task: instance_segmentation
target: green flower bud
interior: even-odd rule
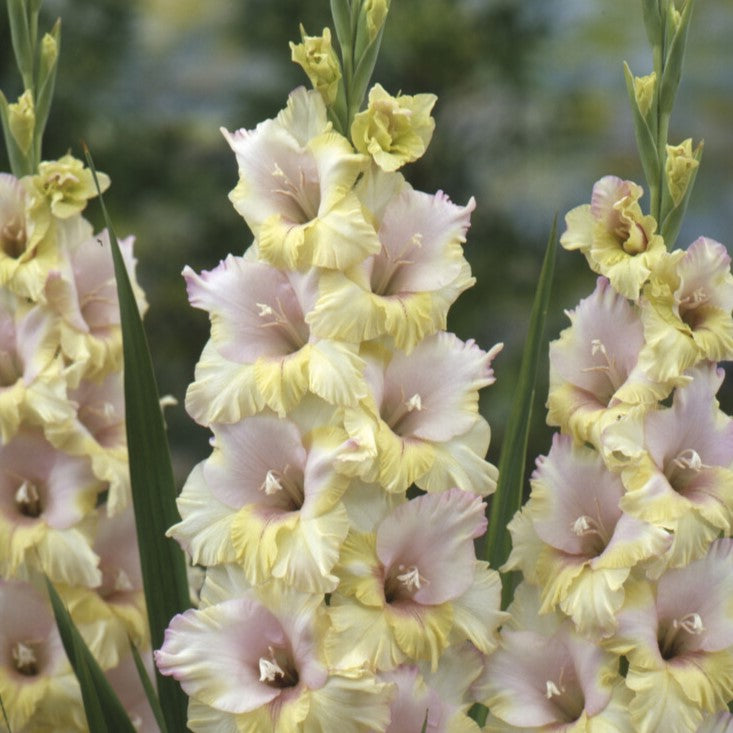
[[[300,65],[303,69],[316,90],[321,94],[325,104],[329,106],[333,104],[337,96],[339,79],[341,79],[341,70],[338,58],[331,44],[331,33],[329,28],[324,28],[322,36],[307,36],[302,25],[300,27],[302,42],[298,44],[290,43],[292,61]]]
[[[406,163],[414,161],[423,155],[432,136],[435,123],[430,113],[437,99],[435,95],[427,94],[391,96],[377,83],[370,91],[367,109],[355,116],[351,129],[351,135],[354,146],[360,152],[371,155],[379,167],[386,171],[393,172]]]
[[[648,115],[653,103],[656,88],[657,76],[655,71],[650,74],[642,77],[635,77],[633,81],[634,94],[637,105],[642,116],[646,118]]]
[[[702,147],[702,142],[693,152],[691,137],[676,146],[666,145],[667,156],[665,167],[665,172],[668,189],[676,208],[683,200],[690,182],[699,164],[699,157]]]
[[[56,161],[45,161],[40,163],[38,175],[34,176],[32,180],[33,186],[48,202],[54,216],[64,219],[80,212],[85,208],[87,200],[96,196],[97,191],[91,171],[83,166],[83,162],[68,154]],[[98,172],[97,177],[102,192],[109,187],[110,179],[104,173]]]
[[[374,40],[384,24],[389,8],[389,0],[366,0],[364,5],[366,16],[367,29],[370,43]]]
[[[46,76],[55,65],[58,58],[58,44],[55,38],[51,34],[47,33],[43,36],[41,43],[41,64]]]
[[[19,98],[17,103],[8,104],[8,124],[12,135],[18,147],[23,154],[27,155],[32,144],[35,126],[35,113],[33,96],[31,90],[26,90]]]

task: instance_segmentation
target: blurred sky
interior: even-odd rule
[[[404,173],[421,190],[444,190],[460,204],[474,194],[478,203],[466,251],[479,283],[454,306],[450,326],[463,338],[473,337],[485,348],[500,340],[507,346],[495,365],[499,381],[481,401],[495,432],[490,456],[497,459],[539,266],[553,217],[589,200],[593,182],[608,173],[642,182],[621,64],[626,59],[637,76],[652,68],[638,2],[615,0],[394,0],[375,77],[392,93],[437,92],[436,132],[426,157]],[[298,20],[313,34],[330,22],[326,0],[45,0],[46,16],[63,18],[62,62],[45,154],[56,158],[70,147],[79,156],[82,137],[90,144],[97,166],[112,176],[113,185],[106,198],[119,234],[136,233],[140,278],[152,305],[146,319],[161,390],[182,400],[209,326],[205,315],[188,307],[180,272],[185,264],[210,270],[229,252],[242,253],[251,237],[226,197],[236,181],[236,164],[218,128],[250,127],[284,107],[289,90],[307,80],[289,60],[288,40],[298,40]],[[693,16],[683,81],[671,126],[672,141],[706,139],[703,162],[678,247],[704,234],[730,245],[733,240],[733,45],[733,9],[727,0],[699,0]],[[568,324],[563,312],[592,290],[594,279],[577,253],[560,252],[548,333],[553,337]],[[208,452],[206,431],[192,424],[181,405],[167,413],[178,481]],[[18,93],[5,15],[0,18],[0,86],[9,97]],[[550,437],[541,415],[545,388],[541,383],[530,454],[547,451]]]

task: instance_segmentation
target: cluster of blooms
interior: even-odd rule
[[[62,647],[43,580],[43,573],[55,584],[85,640],[130,710],[141,722],[149,716],[127,639],[142,647],[147,643],[147,623],[130,497],[124,418],[120,322],[111,252],[106,231],[96,236],[81,212],[96,191],[91,172],[69,154],[57,161],[41,163],[37,174],[20,178],[0,173],[0,549],[0,695],[13,732],[87,729],[79,688]],[[132,240],[120,243],[129,271],[133,275]],[[140,306],[145,305],[141,290],[136,290]],[[100,182],[105,188],[109,180],[100,174]]]
[[[594,184],[591,203],[570,211],[561,244],[569,250],[580,250],[599,277],[594,292],[568,314],[571,324],[550,347],[549,423],[560,429],[547,456],[538,459],[529,500],[510,524],[514,547],[505,569],[520,570],[524,575],[500,649],[489,661],[483,690],[493,715],[489,730],[594,730],[687,732],[733,730],[733,717],[726,712],[733,688],[733,421],[720,410],[715,396],[724,377],[716,362],[733,358],[733,278],[725,246],[702,236],[685,251],[668,251],[652,216],[642,214],[640,186],[609,175]]]
[[[351,128],[354,144],[333,129],[320,93],[296,88],[283,111],[249,131],[222,132],[236,154],[240,179],[229,197],[255,236],[244,256],[229,256],[210,272],[184,271],[191,304],[210,313],[211,331],[186,398],[188,413],[213,432],[211,456],[193,470],[177,502],[183,520],[169,530],[206,574],[198,607],[173,618],[155,661],[163,674],[175,676],[189,696],[189,725],[193,731],[420,731],[427,717],[427,732],[479,730],[467,714],[484,657],[495,648],[500,586],[498,574],[475,557],[474,542],[486,529],[483,496],[495,490],[496,469],[485,460],[490,426],[478,412],[478,390],[493,382],[492,360],[500,346],[486,352],[444,330],[449,306],[473,281],[462,248],[474,204],[455,206],[442,191],[433,196],[413,189],[396,169],[422,155],[433,131],[433,95],[391,97],[377,85]]]

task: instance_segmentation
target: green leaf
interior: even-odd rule
[[[624,72],[627,90],[633,115],[635,134],[645,176],[650,187],[656,186],[659,175],[659,162],[655,138],[646,120],[639,109],[636,99],[633,75],[628,64],[624,61]]]
[[[25,4],[22,0],[7,0],[11,39],[17,65],[23,79],[25,89],[33,89],[33,82],[34,51],[31,41],[31,36]]]
[[[349,96],[349,116],[348,123],[350,128],[354,116],[360,109],[375,66],[380,47],[385,25],[383,25],[376,36],[374,41],[366,50],[362,57],[358,60],[358,64],[352,82],[352,90]]]
[[[511,547],[511,540],[507,525],[521,505],[525,478],[525,466],[530,422],[535,393],[537,370],[544,341],[543,336],[553,277],[557,242],[557,215],[552,227],[533,304],[515,395],[499,460],[499,478],[496,492],[492,498],[489,527],[485,543],[484,556],[493,568],[500,568],[508,557]],[[503,575],[502,607],[506,608],[511,599],[514,582],[513,574]]]
[[[125,710],[74,624],[62,600],[46,575],[45,579],[55,618],[66,654],[79,682],[86,716],[90,731],[97,733],[135,733],[135,729]]]
[[[129,638],[130,647],[140,680],[158,726],[161,733],[167,733],[168,729],[165,720],[156,692],[141,658],[138,650],[134,643]]]
[[[2,713],[3,719],[5,723],[8,733],[12,733],[11,727],[3,701],[0,694],[0,710]]]
[[[660,42],[662,25],[659,4],[659,0],[642,0],[643,16],[648,39],[653,46]]]
[[[687,35],[694,0],[687,0],[681,14],[680,24],[672,39],[667,51],[660,87],[659,100],[660,113],[667,115],[671,113],[677,91],[680,81],[685,50]]]
[[[119,299],[123,344],[126,427],[131,482],[145,595],[153,649],[162,647],[165,629],[172,618],[190,606],[185,562],[183,554],[175,541],[164,536],[167,529],[180,519],[175,503],[176,493],[159,397],[147,341],[130,282],[101,192],[99,198],[110,239]],[[176,680],[156,673],[160,701],[169,730],[186,731],[187,700]],[[96,171],[89,151],[85,148],[86,160],[97,182]]]
[[[336,35],[343,54],[345,48],[350,51],[352,43],[351,32],[351,12],[349,0],[331,0],[330,5]]]

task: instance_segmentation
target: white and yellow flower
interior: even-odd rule
[[[409,352],[424,338],[445,327],[448,309],[460,294],[475,282],[462,250],[471,212],[476,206],[472,198],[465,207],[455,206],[442,191],[433,196],[417,191],[406,185],[392,198],[380,214],[378,234],[382,250],[347,272],[334,271],[323,274],[319,281],[319,297],[314,310],[306,316],[315,333],[324,338],[337,338],[352,342],[359,342],[386,335],[392,338],[396,347]]]
[[[198,363],[195,382],[189,387],[186,402],[190,414],[201,423],[234,422],[261,411],[266,406],[282,416],[294,409],[309,391],[334,404],[354,404],[367,394],[362,375],[364,365],[356,346],[329,339],[317,339],[311,333],[304,314],[309,311],[315,298],[316,287],[313,276],[279,270],[265,263],[230,255],[214,270],[196,275],[189,267],[184,270],[191,304],[209,312],[212,324],[211,340]]]
[[[723,245],[701,236],[684,252],[675,252],[658,267],[648,285],[644,288],[641,309],[646,345],[639,357],[640,364],[653,379],[667,380],[676,378],[702,360],[717,361],[733,358],[733,276],[730,270],[731,259]]]
[[[435,122],[430,113],[438,98],[432,94],[404,95],[391,96],[380,84],[375,84],[369,92],[367,108],[355,116],[351,129],[351,137],[357,150],[370,156],[381,169],[390,172],[395,171],[407,163],[415,161],[423,155],[432,137]]]
[[[499,610],[500,583],[498,574],[475,557],[474,540],[485,531],[484,505],[479,497],[456,488],[436,495],[424,495],[399,506],[370,533],[351,532],[343,546],[336,571],[341,580],[331,599],[329,610],[333,630],[328,640],[328,654],[333,666],[346,669],[366,665],[371,669],[389,670],[409,660],[425,660],[436,670],[440,655],[449,645],[469,640],[486,655],[494,649],[496,628],[504,616]]]
[[[328,619],[322,596],[299,593],[274,581],[253,589],[242,589],[242,580],[234,581],[240,589],[231,587],[230,578],[237,575],[224,569],[215,576],[215,592],[205,586],[202,596],[204,607],[175,616],[166,632],[164,644],[154,655],[160,673],[175,676],[190,697],[188,725],[192,731],[229,730],[251,733],[289,733],[296,730],[342,730],[346,733],[365,733],[385,730],[389,717],[387,702],[388,687],[363,670],[341,675],[330,673],[323,648]]]
[[[484,459],[490,436],[488,424],[478,413],[478,389],[494,383],[492,360],[502,347],[499,343],[486,353],[472,341],[463,342],[452,333],[439,332],[421,341],[409,355],[399,351],[371,356],[365,374],[371,395],[358,407],[345,409],[344,423],[353,445],[362,449],[353,465],[343,462],[341,468],[359,475],[366,481],[377,481],[390,492],[404,492],[413,482],[426,491],[439,491],[455,486],[484,495],[492,493],[495,489],[496,469]]]
[[[188,550],[194,563],[208,566],[232,562],[240,563],[249,582],[257,585],[274,576],[304,591],[321,592],[333,590],[339,579],[332,573],[349,526],[346,510],[340,501],[349,481],[347,477],[335,471],[334,465],[348,438],[342,429],[322,427],[304,434],[295,422],[270,415],[259,415],[233,425],[213,425],[215,451],[189,478],[177,503],[183,519],[168,531]]]
[[[353,188],[368,159],[355,153],[348,140],[331,129],[324,104],[318,92],[299,88],[290,95],[287,107],[275,119],[260,123],[254,131],[240,130],[233,133],[222,131],[236,155],[241,179],[229,197],[257,239],[260,257],[278,267],[299,268],[312,266],[346,270],[380,249],[377,234],[365,219]]]
[[[0,556],[0,575],[5,578],[26,577],[31,568],[47,573],[52,580],[69,585],[98,586],[101,581],[97,554],[92,550],[90,536],[96,499],[103,486],[93,474],[88,459],[67,455],[57,450],[38,432],[24,428],[10,441],[0,447],[0,545],[4,548]]]
[[[636,729],[641,733],[651,733],[662,730],[677,733],[695,730],[705,714],[726,710],[728,701],[733,697],[733,575],[730,571],[733,560],[733,539],[719,539],[712,544],[706,556],[685,567],[666,571],[656,584],[641,580],[627,588],[625,605],[618,615],[619,626],[616,636],[607,643],[616,653],[625,654],[630,662],[625,684],[635,693],[629,707]]]
[[[642,187],[630,181],[625,181],[613,176],[607,176],[597,181],[593,188],[591,203],[577,207],[566,215],[567,228],[559,240],[562,246],[569,250],[579,250],[585,255],[591,270],[608,278],[613,288],[625,297],[636,301],[642,287],[659,260],[668,253],[662,237],[656,233],[657,224],[653,217],[642,213],[638,202],[643,193]]]

